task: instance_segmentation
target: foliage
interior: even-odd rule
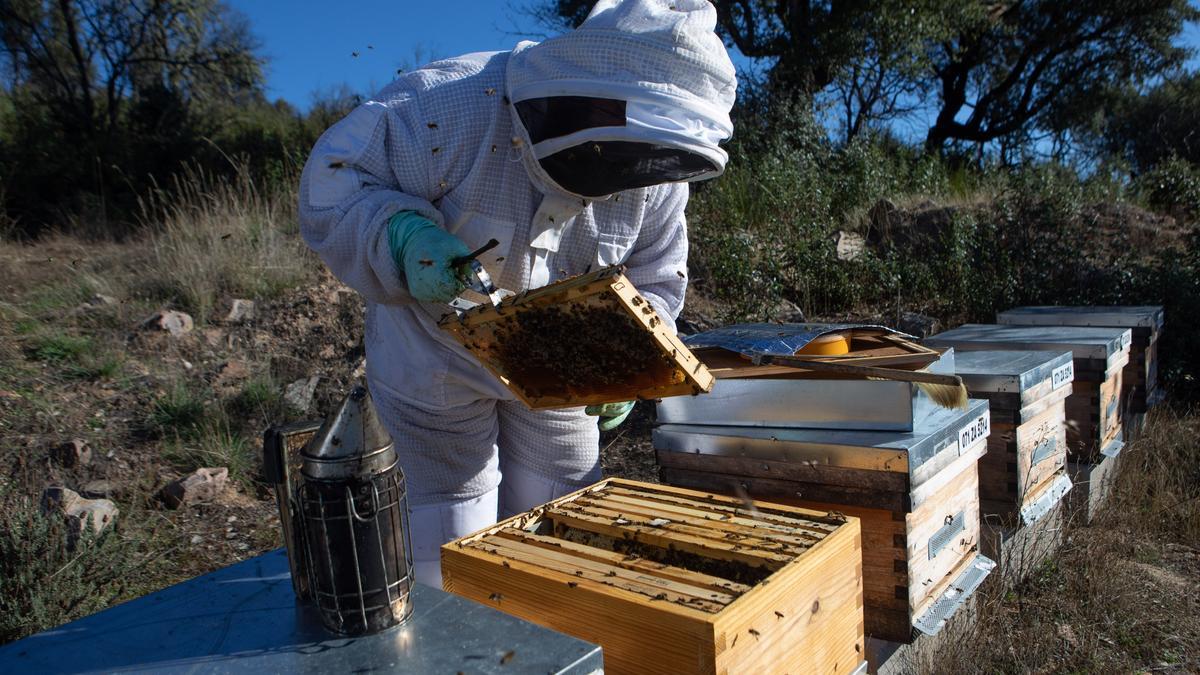
[[[1137,183],[1147,203],[1160,210],[1188,222],[1195,222],[1200,213],[1200,168],[1176,155],[1172,155],[1138,178]]]
[[[157,191],[143,202],[143,217],[148,224],[156,221],[159,232],[152,239],[154,258],[143,281],[154,295],[182,306],[201,322],[206,321],[220,298],[230,296],[244,298],[268,298],[311,277],[316,268],[315,259],[296,235],[294,172],[285,170],[274,186],[260,186],[244,164],[233,177],[211,176],[196,168],[178,176],[169,189]]]
[[[1182,163],[1154,175],[1171,184],[1158,190],[1132,191],[1098,173],[1087,179],[1059,164],[1030,164],[1014,169],[995,167],[982,172],[878,138],[860,137],[843,147],[831,144],[807,105],[800,102],[743,113],[726,175],[696,188],[689,211],[692,280],[698,290],[716,303],[718,322],[779,319],[792,302],[808,316],[829,319],[856,316],[893,323],[904,310],[931,314],[952,325],[964,321],[991,322],[997,311],[1024,304],[1164,304],[1169,317],[1187,317],[1200,311],[1200,270],[1196,242],[1161,249],[1132,244],[1130,236],[1144,224],[1128,221],[1144,211],[1121,212],[1121,202],[1145,194],[1153,206],[1156,194],[1184,200],[1200,183],[1190,165]],[[1200,332],[1185,321],[1173,322],[1163,347],[1163,379],[1181,397],[1200,392],[1193,378],[1200,369],[1200,360],[1187,345],[1200,339]],[[868,240],[864,251],[855,260],[838,259],[837,238],[842,230],[855,230]]]
[[[971,16],[959,26],[954,38],[932,46],[932,75],[939,83],[937,116],[926,137],[926,149],[939,150],[948,142],[984,143],[1029,132],[1032,128],[1053,129],[1064,119],[1080,119],[1098,108],[1102,93],[1111,87],[1144,81],[1181,65],[1189,52],[1172,44],[1187,21],[1195,21],[1200,14],[1184,0],[1139,0],[1131,3],[1109,0],[1035,1],[990,5],[987,16]]]
[[[118,532],[110,528],[97,536],[87,526],[76,541],[61,516],[43,515],[32,499],[21,494],[12,485],[0,485],[0,511],[5,514],[5,527],[0,528],[0,644],[92,613],[106,607],[122,593],[134,563]]]
[[[1200,161],[1200,140],[1194,136],[1200,124],[1200,73],[1191,72],[1163,80],[1147,92],[1131,87],[1109,92],[1100,119],[1084,120],[1079,124],[1094,138],[1090,140],[1103,150],[1124,159],[1138,172],[1145,172],[1175,157],[1194,164]]]

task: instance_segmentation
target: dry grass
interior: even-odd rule
[[[153,258],[144,280],[156,294],[176,302],[202,323],[208,320],[221,297],[272,298],[285,289],[305,283],[314,277],[319,263],[297,234],[295,181],[284,181],[282,189],[264,190],[243,170],[230,179],[212,177],[194,170],[178,178],[170,191],[160,191],[143,203],[143,216],[156,233],[151,240]]]
[[[1200,668],[1200,451],[1200,415],[1165,409],[1152,412],[1146,433],[1125,447],[1114,491],[1104,511],[1088,526],[1075,520],[1067,523],[1063,548],[1022,585],[1008,591],[992,586],[982,595],[978,625],[920,670],[952,673],[1149,672],[1197,672]]]

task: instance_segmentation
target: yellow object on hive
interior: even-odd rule
[[[848,354],[850,350],[850,344],[845,333],[831,333],[817,337],[796,352],[797,355],[834,356]]]

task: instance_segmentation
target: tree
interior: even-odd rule
[[[1020,133],[1034,126],[1051,129],[1063,106],[1070,105],[1072,116],[1078,117],[1096,109],[1106,89],[1158,76],[1181,64],[1189,52],[1171,44],[1186,22],[1196,20],[1200,15],[1184,0],[1012,0],[991,5],[986,13],[964,24],[954,37],[932,47],[930,54],[931,71],[938,85],[939,106],[925,141],[927,150],[939,151],[950,141],[985,144]]]
[[[8,186],[8,208],[28,217],[45,218],[47,205],[59,205],[73,198],[97,195],[107,209],[106,192],[118,186],[136,187],[162,178],[191,156],[207,127],[196,111],[215,102],[244,102],[261,97],[262,59],[254,54],[257,47],[244,18],[217,0],[0,0],[0,56],[6,75],[4,86],[17,105],[0,156]]]

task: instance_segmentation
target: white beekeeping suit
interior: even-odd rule
[[[686,182],[720,174],[727,158],[717,144],[733,133],[729,117],[736,86],[733,66],[715,30],[715,9],[705,0],[601,0],[578,30],[538,43],[521,42],[512,52],[478,53],[438,62],[405,75],[330,129],[317,142],[303,174],[300,193],[300,223],[303,237],[340,279],[366,297],[367,376],[379,413],[394,439],[408,483],[417,581],[440,586],[439,545],[600,478],[597,421],[579,409],[531,412],[435,323],[449,308],[413,299],[388,243],[388,221],[397,212],[417,211],[474,250],[494,237],[502,243],[479,259],[500,287],[519,292],[603,266],[624,263],[629,278],[663,316],[677,317],[686,290]]]

